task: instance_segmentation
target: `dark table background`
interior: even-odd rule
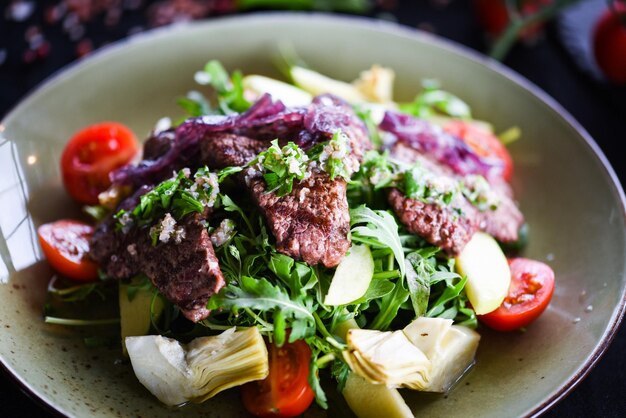
[[[11,1],[0,1],[0,117],[4,115],[33,88],[52,73],[91,50],[128,35],[163,23],[172,17],[172,9],[158,6],[173,2],[128,1],[105,1],[91,1],[92,9],[82,12],[94,14],[89,22],[84,24],[75,20],[59,19],[51,6],[59,5],[59,1],[29,2],[37,5],[30,16],[23,22],[10,19]],[[516,46],[503,62],[542,88],[568,110],[589,132],[607,156],[617,173],[623,186],[626,179],[626,155],[622,141],[626,140],[624,130],[626,123],[626,89],[594,80],[578,68],[560,41],[553,25],[549,25],[543,38],[531,46]],[[543,416],[549,417],[626,417],[626,326],[622,326],[607,351],[587,377],[565,398]],[[369,16],[393,20],[411,27],[428,30],[482,52],[487,51],[488,43],[474,15],[469,0],[432,0],[428,1],[381,1]],[[52,415],[19,389],[9,376],[0,371],[0,417],[46,417]],[[111,4],[124,4],[121,15],[99,11]],[[228,9],[229,0],[213,0],[213,12]],[[186,13],[206,15],[208,10],[188,8]]]

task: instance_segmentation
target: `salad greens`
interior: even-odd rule
[[[192,175],[186,168],[140,197],[136,207],[115,213],[116,227],[122,231],[132,225],[149,227],[153,246],[163,239],[166,226],[192,213],[201,213],[211,207],[218,220],[228,217],[230,233],[215,249],[227,285],[209,299],[207,308],[214,312],[206,319],[192,326],[182,319],[176,306],[168,301],[160,318],[151,311],[152,326],[159,334],[184,339],[236,327],[257,327],[262,334],[277,345],[304,339],[313,350],[309,379],[319,405],[327,408],[327,398],[319,382],[319,371],[327,369],[337,380],[341,391],[350,371],[342,356],[346,341],[337,333],[338,325],[353,318],[360,327],[382,331],[401,328],[418,316],[446,318],[470,327],[477,327],[476,316],[468,304],[464,288],[467,279],[454,272],[454,261],[403,228],[393,214],[385,209],[387,205],[382,189],[395,186],[411,198],[447,205],[458,191],[478,206],[491,205],[484,192],[485,185],[479,178],[472,189],[455,184],[450,187],[433,184],[426,169],[418,164],[407,166],[391,160],[387,152],[369,151],[357,171],[345,164],[350,142],[345,134],[338,130],[332,138],[305,151],[291,142],[281,148],[276,140],[245,167],[228,167],[214,174],[205,166]],[[263,217],[248,198],[229,188],[227,177],[246,169],[260,171],[267,185],[267,190],[281,196],[291,193],[294,182],[304,179],[312,163],[332,177],[348,180],[348,197],[350,209],[351,241],[370,247],[375,267],[371,283],[363,296],[349,305],[327,306],[323,302],[335,270],[319,266],[310,266],[278,252],[267,230]],[[195,77],[199,84],[212,86],[218,106],[213,108],[202,93],[192,92],[177,102],[189,116],[238,113],[250,108],[250,103],[245,98],[241,73],[237,71],[229,75],[218,61],[210,61]],[[436,83],[428,82],[413,102],[401,105],[399,110],[421,117],[443,114],[459,118],[471,118],[470,107],[455,96],[440,89]],[[99,289],[99,283],[51,291],[51,296],[67,303],[81,301]],[[153,289],[152,310],[159,293],[144,275],[133,280],[127,289],[129,301],[139,289]],[[356,107],[357,114],[365,121],[375,146],[383,142],[369,110]],[[93,209],[94,218],[102,215]],[[263,2],[246,2],[254,6]]]

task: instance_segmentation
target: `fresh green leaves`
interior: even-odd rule
[[[278,144],[278,140],[273,140],[270,147],[265,151],[262,152],[248,164],[253,167],[258,164],[264,172],[263,176],[267,184],[268,192],[274,192],[279,196],[283,196],[292,192],[294,180],[304,180],[308,165],[309,159],[307,155],[302,149],[292,142],[281,148]]]
[[[177,104],[186,112],[188,117],[197,117],[210,114],[212,113],[210,104],[208,100],[200,92],[196,91],[189,91],[185,97],[179,97],[177,100]]]
[[[424,80],[423,85],[423,91],[417,95],[413,102],[401,104],[399,106],[400,111],[421,118],[428,118],[440,114],[458,118],[471,118],[471,111],[468,105],[459,98],[451,93],[440,89],[439,83],[435,80]]]
[[[355,209],[350,209],[352,240],[370,245],[373,248],[390,248],[392,251],[403,276],[405,272],[404,254],[398,231],[398,225],[392,215],[386,211],[378,210],[375,211],[363,205]]]
[[[135,225],[139,226],[150,225],[170,214],[174,221],[179,220],[190,213],[196,212],[201,213],[205,208],[212,207],[216,205],[219,192],[219,188],[217,176],[209,171],[206,166],[198,170],[192,178],[188,169],[183,169],[173,178],[163,181],[153,189],[142,196],[138,205],[130,211],[121,210],[114,216],[117,221],[117,229],[125,232],[129,228]]]
[[[213,87],[216,93],[218,102],[218,108],[221,113],[226,115],[236,113],[240,113],[245,111],[252,105],[244,98],[244,90],[242,80],[242,73],[238,70],[233,72],[231,77],[218,60],[211,60],[205,66],[203,71],[196,73],[195,80],[200,84],[209,85]]]
[[[229,310],[234,313],[242,309],[247,308],[258,311],[274,313],[274,336],[283,341],[287,327],[292,328],[292,333],[299,335],[313,335],[315,331],[314,316],[310,313],[313,309],[311,298],[291,298],[284,287],[270,283],[267,279],[261,278],[257,279],[243,275],[239,283],[231,282],[218,293],[210,298],[206,308],[213,310],[218,309]]]
[[[207,85],[213,88],[218,105],[214,108],[204,94],[198,91],[189,91],[186,96],[177,98],[177,103],[185,112],[187,117],[197,117],[206,115],[217,114],[227,115],[246,111],[251,105],[245,97],[245,93],[242,81],[243,77],[241,71],[234,71],[230,76],[220,62],[216,60],[210,60],[202,70],[197,72],[194,77],[196,82],[201,85]]]

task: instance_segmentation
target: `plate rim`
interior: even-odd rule
[[[70,63],[55,71],[41,82],[29,90],[0,120],[0,139],[4,139],[3,134],[5,125],[38,95],[53,87],[57,82],[72,76],[86,66],[103,59],[121,49],[133,44],[151,41],[178,31],[194,30],[202,26],[228,26],[234,21],[263,21],[300,19],[336,22],[368,30],[376,31],[432,44],[447,51],[461,56],[501,75],[520,87],[557,115],[578,134],[602,168],[602,172],[619,199],[622,211],[622,216],[626,222],[626,197],[620,181],[604,153],[583,126],[559,103],[541,88],[516,71],[489,57],[460,43],[414,28],[394,22],[363,16],[343,15],[319,12],[266,11],[225,16],[180,23],[153,29],[121,39],[98,49],[84,58]],[[615,337],[626,313],[626,285],[621,296],[621,302],[614,309],[608,324],[594,350],[571,377],[544,401],[531,409],[524,417],[535,417],[541,415],[568,395],[589,373],[595,366]],[[57,416],[66,416],[64,412],[30,386],[18,373],[13,371],[0,352],[0,368],[6,375],[18,383],[19,389],[37,404]]]

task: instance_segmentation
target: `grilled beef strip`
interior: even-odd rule
[[[420,235],[431,244],[440,246],[448,253],[452,255],[458,255],[476,231],[480,230],[488,233],[502,242],[512,242],[518,240],[518,232],[524,221],[522,214],[513,200],[511,188],[505,181],[493,175],[490,179],[490,185],[497,197],[498,205],[495,210],[480,211],[475,207],[463,196],[456,196],[449,205],[429,204],[413,199],[409,199],[396,189],[391,190],[388,195],[389,202],[400,219],[410,232]],[[422,150],[418,150],[403,141],[397,141],[391,148],[391,155],[394,159],[410,164],[418,162],[428,170],[439,176],[450,178],[461,178],[448,166],[432,158]]]
[[[145,274],[166,298],[180,307],[184,316],[194,322],[200,321],[208,316],[209,312],[206,308],[207,300],[225,284],[204,220],[208,217],[208,212],[203,214],[196,213],[188,215],[177,225],[183,230],[184,238],[177,242],[173,240],[152,245],[148,228],[131,227],[126,231],[116,231],[116,220],[111,216],[101,223],[96,230],[92,239],[90,255],[108,277],[115,279],[129,278],[141,273]],[[117,209],[132,210],[139,202],[140,197],[152,188],[144,185],[132,196],[124,200]]]
[[[307,179],[294,183],[292,193],[278,198],[274,192],[267,193],[265,180],[259,176],[248,180],[252,197],[265,217],[272,233],[276,240],[276,247],[279,252],[313,265],[321,263],[327,267],[337,266],[350,247],[348,235],[350,228],[349,210],[346,195],[346,182],[342,179],[330,180],[326,173],[312,173]]]

